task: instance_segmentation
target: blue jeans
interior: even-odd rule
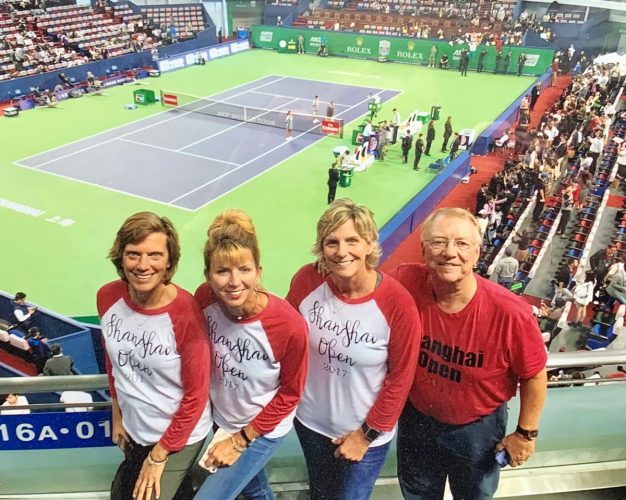
[[[443,499],[446,480],[448,476],[452,493],[455,499],[470,500],[484,500],[493,498],[498,485],[500,468],[495,459],[495,446],[505,435],[507,416],[506,403],[491,414],[465,425],[449,425],[427,416],[417,410],[408,401],[400,418],[397,445],[398,467],[398,479],[405,499],[426,500]]]
[[[510,289],[513,282],[513,278],[501,278],[499,279],[498,280],[498,284],[508,289]]]
[[[216,473],[208,475],[194,497],[197,500],[232,500],[241,494],[247,499],[272,500],[274,499],[264,467],[285,437],[272,439],[261,437],[248,446],[237,461],[232,466],[220,468]]]
[[[391,443],[369,448],[360,462],[352,462],[335,458],[333,454],[338,447],[332,443],[331,439],[306,427],[296,419],[295,427],[305,458],[308,472],[310,489],[310,499],[315,500],[369,500],[375,482],[379,475]]]

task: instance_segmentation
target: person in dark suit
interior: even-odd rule
[[[502,51],[498,51],[496,54],[496,57],[494,69],[494,74],[495,74],[499,73],[501,69],[500,68],[502,61]]]
[[[58,344],[54,344],[49,347],[53,356],[46,361],[43,370],[43,374],[47,376],[51,376],[72,375],[73,361],[71,357],[63,354],[61,346]]]
[[[450,116],[449,115],[444,125],[443,142],[441,152],[446,152],[447,150],[447,144],[453,133],[453,128],[451,122],[452,117]]]
[[[410,150],[412,146],[412,137],[408,129],[402,139],[401,147],[402,151],[403,163],[407,163],[408,161],[408,155]]]
[[[47,344],[47,339],[41,336],[39,328],[35,327],[31,327],[28,331],[24,338],[30,346],[32,358],[37,369],[37,373],[42,373],[46,362],[52,355],[50,349]]]
[[[450,155],[451,159],[454,159],[458,154],[459,147],[461,142],[461,137],[458,132],[454,132],[455,137],[450,149]]]
[[[502,70],[502,73],[505,74],[507,73],[510,63],[512,55],[510,51],[505,54],[504,59]]]
[[[487,56],[487,50],[483,48],[479,54],[477,64],[477,72],[482,72],[484,68],[484,61],[486,54]]]
[[[518,67],[517,76],[521,76],[527,59],[527,56],[523,53],[521,53],[518,58]]]
[[[336,161],[338,162],[333,163],[328,171],[328,179],[327,183],[328,187],[327,203],[330,204],[335,198],[337,186],[340,176],[338,167],[341,161],[341,157]]]
[[[536,83],[538,84],[534,85],[531,91],[530,98],[530,111],[533,111],[536,103],[540,94],[541,88],[541,83]]]
[[[469,51],[465,48],[461,53],[460,59],[459,70],[462,76],[467,76],[467,71],[469,63]]]
[[[430,148],[432,143],[435,139],[436,133],[434,126],[434,121],[430,120],[428,125],[426,139],[426,148],[424,152],[425,156],[430,156]]]
[[[418,165],[422,155],[424,148],[423,134],[420,133],[416,141],[415,146],[415,157],[414,162],[413,169],[417,171],[419,169]]]

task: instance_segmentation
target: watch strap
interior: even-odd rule
[[[371,443],[379,437],[382,433],[382,431],[380,431],[371,427],[366,423],[363,423],[361,428],[364,434],[366,440]]]
[[[537,438],[538,434],[538,430],[529,430],[525,429],[518,425],[515,432],[523,437],[528,440],[533,440]]]

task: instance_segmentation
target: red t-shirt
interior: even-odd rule
[[[519,379],[528,379],[536,375],[545,367],[547,355],[537,322],[528,303],[495,283],[478,276],[476,294],[461,312],[450,314],[443,312],[435,302],[427,268],[420,264],[406,264],[400,266],[392,273],[411,293],[420,311],[423,324],[423,334],[415,378],[408,398],[419,411],[448,424],[466,424],[491,413],[515,395]]]

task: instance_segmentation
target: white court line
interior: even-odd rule
[[[145,117],[114,127],[108,129],[64,144],[60,146],[57,146],[36,154],[21,158],[18,162],[24,161],[32,158],[46,154],[59,149],[65,148],[68,146],[108,133],[115,130],[157,117],[161,115],[171,113],[173,109],[169,108],[159,113]],[[210,99],[215,96],[250,84],[270,77],[277,77],[280,75],[268,75],[239,85],[227,90],[223,90],[205,98],[206,99]],[[31,169],[34,167],[27,165],[23,165],[14,161],[14,163],[20,166],[24,166]]]
[[[177,205],[171,205],[170,203],[161,201],[156,199],[110,187],[103,184],[99,184],[84,180],[45,170],[37,170],[38,173],[44,174],[76,182],[93,187],[103,189],[120,194],[141,199],[150,202],[181,209],[190,212],[194,212],[198,209],[191,209]],[[14,161],[14,164],[23,168],[34,170],[34,168],[28,165],[24,165]]]
[[[178,151],[183,152],[183,150],[200,143],[222,134],[226,132],[241,126],[247,123],[255,123],[248,121],[242,121],[234,125],[224,129],[218,132],[193,142],[179,149]],[[297,98],[284,104],[282,104],[276,109],[271,110],[267,110],[267,112],[258,116],[263,116],[270,112],[278,111],[278,108],[285,106],[292,103]],[[212,117],[216,115],[207,115]],[[224,117],[225,119],[229,119],[228,117]],[[239,165],[238,163],[233,165]],[[254,109],[259,109],[258,107]]]
[[[208,186],[224,177],[231,174],[264,156],[286,145],[286,141],[251,159],[237,167],[195,188],[187,193],[169,201],[170,205],[185,197],[207,186]],[[338,116],[364,103],[368,102],[371,98],[371,96],[354,105],[350,108],[337,114]],[[309,128],[309,130],[301,133],[293,138],[294,140],[304,135],[309,131],[318,127],[317,126]],[[237,188],[258,176],[253,176],[244,183],[238,184]],[[223,196],[233,189],[221,194],[218,198]],[[381,90],[374,95],[378,95],[386,90]],[[268,172],[269,168],[261,172],[262,173]],[[216,201],[214,199],[210,201]]]
[[[280,94],[274,94],[266,92],[252,91],[250,93],[269,96],[284,98],[288,98],[296,100],[302,100],[307,102],[312,103],[312,99],[300,97],[288,96]],[[350,108],[350,105],[347,104],[335,103],[335,107],[341,107]],[[320,101],[320,105],[323,104],[328,104],[328,101]]]
[[[287,78],[296,80],[307,81],[313,81],[317,82],[324,83],[331,86],[335,85],[339,85],[367,89],[371,91],[379,91],[375,93],[377,95],[381,92],[388,91],[392,91],[400,93],[404,93],[405,92],[397,89],[382,89],[375,87],[371,87],[362,85],[346,83],[342,82],[329,82],[321,79],[305,78],[296,77],[292,76],[288,76]]]
[[[57,157],[34,166],[31,167],[34,169],[38,169],[44,166],[57,161],[89,150],[114,141],[118,139],[126,137],[173,120],[178,119],[191,113],[196,113],[197,109],[193,111],[187,111],[167,119],[159,121],[132,131],[104,141],[100,141],[100,142]],[[266,83],[255,88],[260,88],[274,83],[280,80],[276,80],[271,82]],[[246,93],[253,89],[252,88],[230,97],[235,97]],[[201,98],[205,100],[209,98]]]
[[[226,164],[234,166],[238,166],[238,163],[231,162],[201,155],[198,154],[182,152],[178,150],[170,148],[144,143],[124,138],[118,139],[121,141],[130,143],[147,147],[166,151],[207,160],[212,160],[217,162]]]

